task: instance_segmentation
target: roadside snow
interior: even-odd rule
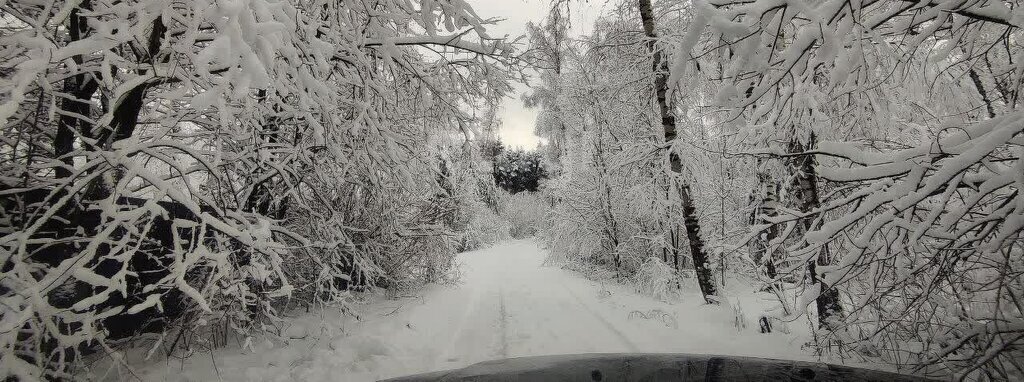
[[[674,352],[707,353],[815,360],[813,356],[799,350],[807,336],[779,333],[766,335],[757,333],[756,317],[746,317],[747,329],[737,329],[732,308],[705,305],[698,294],[685,294],[681,301],[670,304],[636,294],[624,286],[597,283],[561,269],[540,266],[546,255],[532,239],[504,243],[493,248],[464,253],[459,257],[464,274],[461,284],[452,287],[434,286],[418,296],[389,300],[381,298],[362,307],[359,321],[337,314],[298,316],[283,333],[284,340],[264,341],[254,353],[232,346],[214,352],[213,356],[195,355],[184,361],[168,360],[142,367],[134,372],[144,380],[189,381],[364,381],[462,367],[481,361],[521,356],[607,352]],[[751,316],[767,303],[751,295],[730,298]]]

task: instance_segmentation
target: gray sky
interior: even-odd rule
[[[506,20],[488,28],[488,32],[493,38],[505,35],[513,37],[525,34],[525,24],[529,21],[538,22],[542,20],[547,12],[551,0],[466,0],[482,18],[498,17]],[[514,94],[503,101],[501,113],[502,125],[499,134],[504,144],[512,147],[535,148],[541,139],[533,134],[537,110],[525,109],[519,96],[529,88],[523,85],[516,85]],[[584,3],[573,10],[572,19],[574,35],[589,30],[594,18],[600,12]]]

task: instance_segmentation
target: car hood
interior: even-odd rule
[[[820,363],[748,357],[686,354],[630,354],[586,354],[524,357],[482,362],[460,369],[427,373],[391,379],[386,381],[595,381],[769,381],[773,382],[792,381],[928,381],[924,378],[874,370]]]

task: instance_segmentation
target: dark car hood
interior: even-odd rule
[[[603,381],[769,381],[773,382],[794,381],[928,381],[924,378],[866,369],[820,363],[733,356],[682,354],[590,354],[543,356],[515,358],[482,362],[459,369],[421,374],[386,380],[389,381]]]

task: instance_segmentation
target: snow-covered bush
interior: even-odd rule
[[[672,301],[678,298],[680,289],[682,286],[682,280],[675,269],[667,264],[662,259],[655,257],[649,257],[642,263],[637,271],[632,277],[633,284],[637,292],[646,295],[656,298],[663,301]]]
[[[735,301],[729,301],[728,304],[733,316],[733,325],[738,331],[742,331],[746,330],[747,326],[747,319],[746,315],[743,310],[741,302],[737,300]],[[766,326],[761,327],[761,333],[770,332],[770,327]]]
[[[511,194],[500,190],[500,215],[508,221],[509,231],[512,238],[520,239],[533,236],[546,226],[546,217],[549,207],[540,192],[520,192]]]
[[[488,246],[510,238],[510,232],[511,228],[508,220],[500,215],[502,193],[493,181],[492,166],[487,163],[487,150],[491,150],[490,154],[494,153],[494,144],[490,144],[485,139],[479,148],[484,152],[480,158],[472,156],[473,160],[457,161],[465,167],[454,172],[459,175],[456,179],[457,189],[464,190],[461,204],[465,223],[460,239],[459,252],[468,251]]]
[[[463,242],[462,251],[476,249],[484,247],[512,238],[511,233],[511,226],[508,220],[488,208],[479,208],[471,217],[467,227],[463,234]]]
[[[545,264],[551,266],[559,266],[564,269],[578,273],[589,279],[604,282],[608,280],[616,280],[621,277],[613,268],[591,258],[573,257],[564,257],[553,251],[546,260]]]

